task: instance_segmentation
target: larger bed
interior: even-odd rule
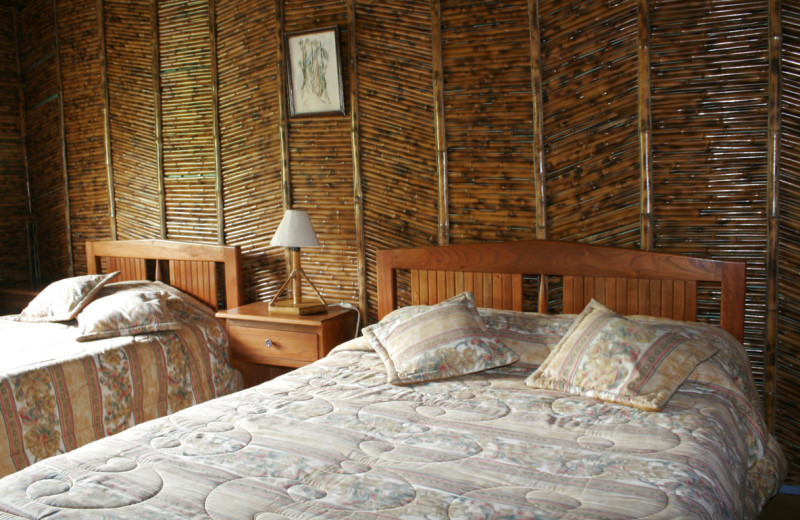
[[[232,307],[242,302],[240,255],[238,248],[158,240],[87,242],[88,274],[64,279],[47,286],[20,315],[0,317],[0,435],[0,475],[5,475],[56,454],[64,452],[134,425],[243,388],[240,375],[230,368],[226,333],[213,315],[221,301]]]
[[[65,454],[46,459],[0,481],[0,518],[393,518],[752,519],[780,485],[787,467],[779,446],[765,428],[759,399],[742,344],[744,308],[744,264],[546,240],[380,251],[377,258],[379,322],[366,328],[363,336],[341,345],[324,359],[256,387],[218,398],[134,427]],[[715,285],[721,327],[696,322],[698,286]],[[564,311],[559,314],[521,312],[524,302],[533,299]],[[526,275],[557,275],[556,291]],[[411,304],[396,309],[398,284]],[[531,299],[530,283],[542,289]]]

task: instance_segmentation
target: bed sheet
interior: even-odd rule
[[[13,316],[0,317],[0,412],[0,475],[6,475],[37,461],[56,455],[137,424],[243,388],[241,376],[229,366],[226,334],[209,309],[184,293],[159,282],[125,282],[125,289],[149,289],[168,292],[170,305],[181,326],[175,330],[78,342],[79,328],[75,321],[60,323],[32,323],[15,321]]]
[[[649,519],[691,518],[715,520],[755,518],[764,501],[775,491],[785,473],[785,462],[774,439],[766,433],[745,387],[717,370],[728,362],[723,360],[686,382],[662,412],[655,413],[557,392],[532,389],[523,382],[536,366],[522,363],[448,380],[403,386],[387,385],[385,367],[362,337],[336,348],[327,358],[266,383],[131,428],[119,434],[43,462],[0,481],[0,518],[243,518],[278,519],[317,518],[478,519],[490,518]]]

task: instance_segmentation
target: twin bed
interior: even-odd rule
[[[326,358],[261,385],[222,396],[131,427],[106,438],[38,462],[0,480],[0,518],[564,518],[579,519],[756,518],[765,501],[776,492],[787,470],[782,451],[765,427],[760,402],[741,340],[744,331],[744,264],[545,240],[379,251],[377,258],[379,322],[364,328],[364,335],[337,347]],[[708,289],[716,296],[719,327],[697,322],[698,296]],[[539,312],[522,312],[537,304]]]
[[[243,388],[240,375],[229,367],[227,337],[212,313],[221,303],[233,307],[243,302],[240,253],[237,247],[191,244],[158,240],[87,242],[86,246],[89,275],[60,280],[44,289],[21,315],[0,318],[0,335],[3,339],[0,375],[0,477],[34,463],[137,424]]]

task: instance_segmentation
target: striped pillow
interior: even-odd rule
[[[578,317],[562,339],[543,363],[526,381],[529,386],[550,389],[627,405],[648,411],[660,411],[699,363],[716,354],[718,348],[710,342],[700,338],[692,338],[674,332],[674,328],[632,321],[592,300]]]
[[[518,355],[498,340],[493,338],[478,313],[473,295],[468,292],[415,313],[410,313],[366,327],[363,332],[386,366],[388,382],[392,384],[405,384],[436,380],[472,373],[513,363],[519,359]]]

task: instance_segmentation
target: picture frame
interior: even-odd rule
[[[295,117],[328,114],[345,114],[345,110],[340,53],[339,29],[335,26],[327,28],[311,30],[287,34],[286,41],[290,116]]]

